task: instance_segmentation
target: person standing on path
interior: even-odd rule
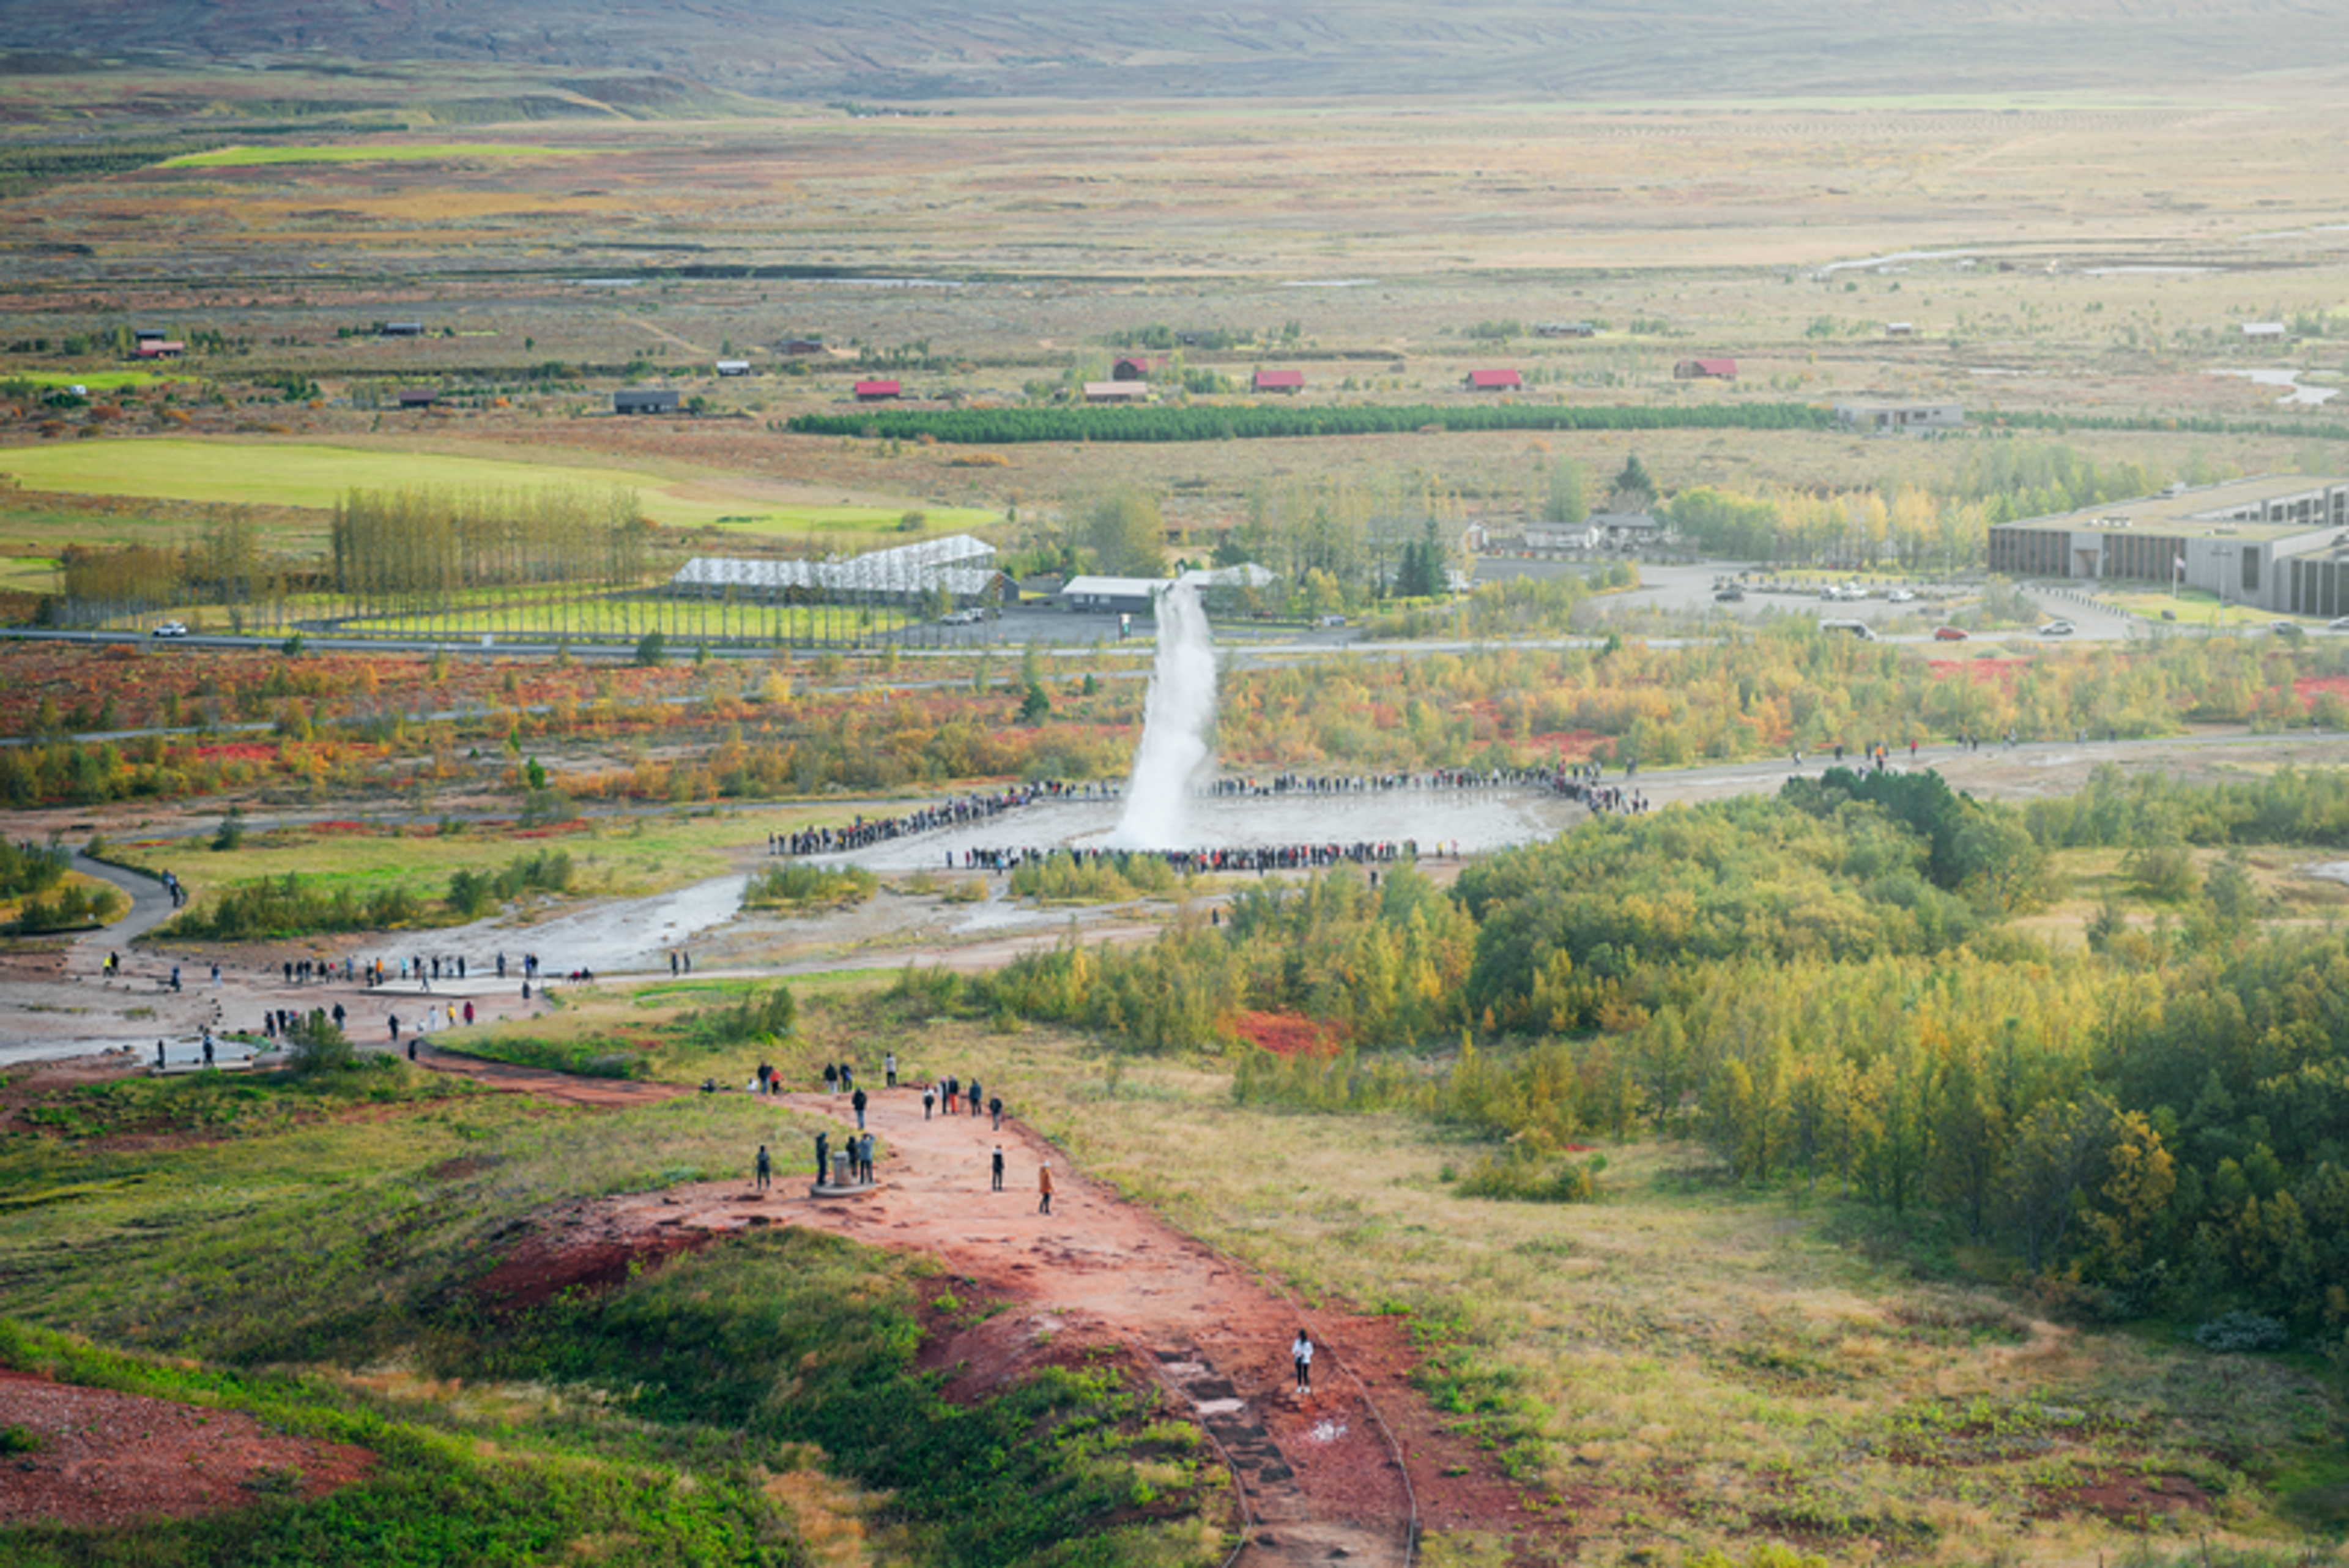
[[[988,1101],[988,1109],[992,1116],[993,1130],[999,1131],[1003,1109],[1003,1102],[999,1096],[993,1096]]]
[[[1301,1326],[1290,1348],[1295,1369],[1297,1393],[1301,1396],[1310,1396],[1310,1367],[1315,1347],[1305,1331]]]
[[[1004,1190],[1005,1159],[1002,1148],[999,1143],[994,1148],[991,1167],[992,1190],[999,1192]]]
[[[893,1051],[885,1054],[885,1086],[892,1088],[896,1087],[897,1073],[897,1060]]]
[[[822,1185],[829,1180],[830,1151],[829,1135],[827,1131],[818,1131],[814,1138],[818,1184]]]
[[[1053,1180],[1049,1162],[1041,1162],[1039,1168],[1040,1214],[1050,1215],[1053,1192]]]
[[[865,1127],[865,1116],[868,1101],[867,1092],[859,1087],[852,1096],[852,1105],[855,1113],[857,1127],[861,1133]]]
[[[854,1147],[859,1180],[867,1186],[874,1180],[873,1158],[874,1140],[870,1132],[854,1140]]]
[[[836,1093],[838,1088],[839,1070],[835,1064],[827,1061],[823,1075],[827,1095]]]
[[[981,1085],[975,1077],[969,1085],[968,1095],[969,1113],[975,1118],[981,1114]]]
[[[936,1096],[934,1088],[928,1085],[925,1085],[922,1096],[922,1102],[926,1123],[931,1119],[936,1101]]]
[[[771,1161],[767,1147],[762,1144],[758,1147],[754,1165],[756,1189],[762,1193],[769,1189],[771,1178]]]

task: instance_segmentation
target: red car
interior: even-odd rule
[[[1963,629],[1951,626],[1941,626],[1935,629],[1933,636],[1936,640],[1951,641],[1967,639],[1969,634]]]

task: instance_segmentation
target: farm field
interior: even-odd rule
[[[715,476],[683,477],[583,461],[567,452],[551,459],[497,454],[404,450],[394,444],[323,445],[295,442],[150,439],[0,452],[0,469],[24,486],[41,490],[151,499],[331,509],[351,490],[419,486],[495,491],[540,486],[615,486],[636,492],[644,514],[666,526],[700,529],[735,519],[750,533],[876,533],[895,527],[899,514],[870,507],[760,507],[756,486]],[[948,509],[935,516],[941,528],[991,522],[984,511]]]

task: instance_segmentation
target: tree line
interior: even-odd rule
[[[553,486],[498,490],[426,487],[348,492],[336,505],[329,535],[334,586],[368,613],[412,613],[439,607],[463,588],[588,581],[614,587],[638,584],[649,570],[651,532],[634,493],[622,487]]]
[[[1433,429],[1455,432],[1508,431],[1617,431],[1681,429],[1822,430],[1832,428],[1832,411],[1816,404],[1754,402],[1663,408],[1510,403],[1432,405],[1164,404],[1125,406],[880,410],[794,416],[785,425],[793,434],[908,441],[923,437],[955,444],[1107,441],[1137,443],[1404,433]]]

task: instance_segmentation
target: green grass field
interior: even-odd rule
[[[11,369],[0,379],[26,382],[43,387],[84,386],[93,390],[139,389],[174,379],[171,376],[143,370],[54,371]]]
[[[0,452],[0,470],[28,489],[198,502],[332,508],[352,489],[387,490],[420,485],[489,490],[566,484],[616,485],[637,492],[644,514],[659,524],[680,527],[719,526],[753,534],[869,533],[879,542],[907,543],[895,530],[906,506],[759,506],[748,497],[720,493],[721,475],[666,475],[576,458],[539,461],[471,454],[285,441],[218,441],[157,438],[81,442]],[[993,513],[970,508],[925,509],[930,534],[996,522]]]
[[[286,146],[233,146],[169,159],[160,167],[172,169],[298,164],[578,157],[586,155],[584,150],[568,150],[544,146],[489,143],[454,144]]]

